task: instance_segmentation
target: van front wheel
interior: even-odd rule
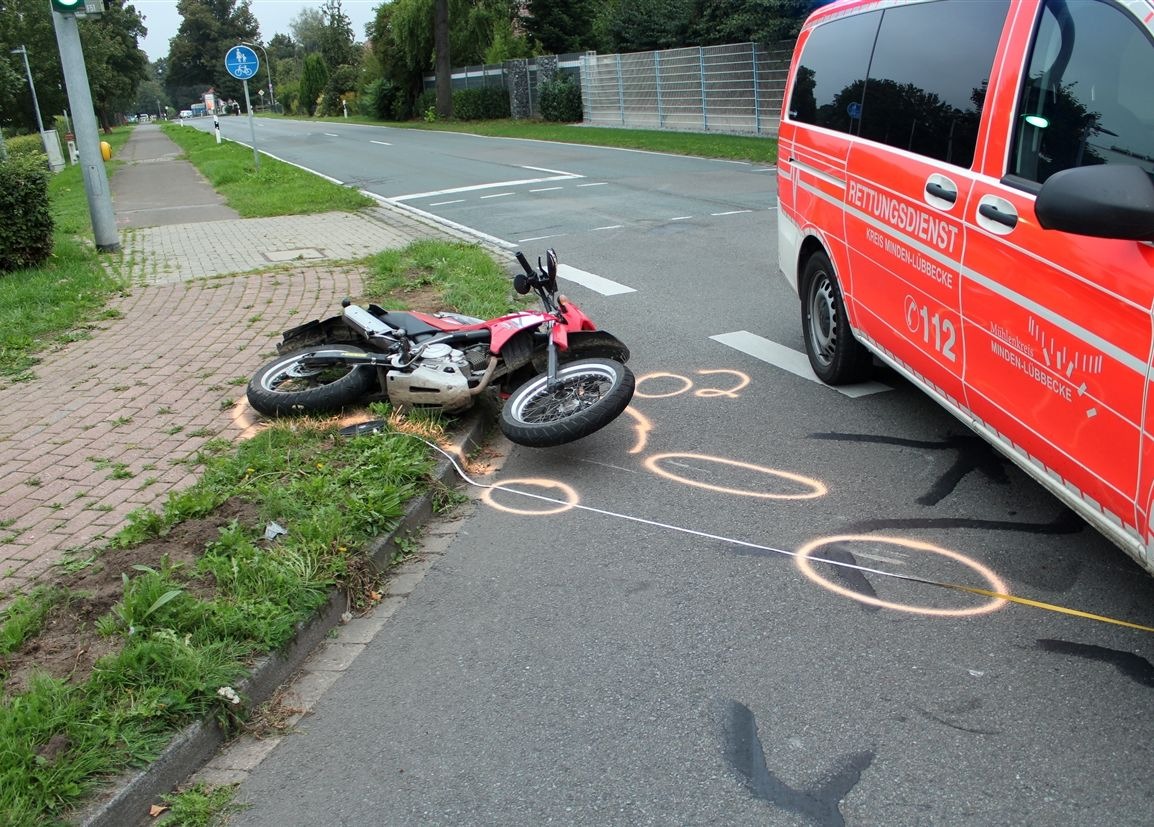
[[[812,368],[819,379],[830,385],[849,384],[866,380],[872,369],[872,356],[854,337],[849,327],[841,291],[829,259],[824,252],[817,252],[808,259],[802,273],[801,311],[806,351]]]

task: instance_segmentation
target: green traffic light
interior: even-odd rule
[[[51,0],[53,9],[62,13],[73,13],[84,8],[84,0]]]

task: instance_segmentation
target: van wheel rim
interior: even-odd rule
[[[838,320],[834,298],[834,289],[831,281],[823,276],[818,279],[811,294],[809,326],[809,333],[814,353],[823,365],[831,364],[836,346]]]

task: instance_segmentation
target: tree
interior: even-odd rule
[[[49,125],[54,115],[69,109],[50,6],[37,0],[0,0],[0,58],[17,77],[15,87],[1,80],[0,123],[24,131],[36,131],[36,121],[22,56],[9,54],[12,48],[25,47],[43,119]],[[78,24],[94,105],[107,128],[117,113],[131,106],[139,83],[143,80],[147,58],[138,47],[139,38],[146,33],[142,20],[134,7],[121,0],[111,0],[107,10],[101,17],[81,19]]]
[[[544,54],[561,54],[585,51],[594,47],[593,21],[596,12],[602,3],[598,0],[528,0],[527,7],[528,15],[523,21],[525,29]]]
[[[610,0],[602,8],[594,22],[593,26],[603,51],[612,52],[638,52],[674,48],[687,45],[689,28],[694,9],[694,0]]]
[[[175,105],[182,107],[198,98],[211,86],[221,98],[237,98],[242,96],[242,82],[228,74],[223,61],[227,51],[241,41],[258,41],[259,25],[250,8],[250,0],[178,0],[177,9],[183,19],[177,34],[170,42],[169,65],[166,86]]]
[[[318,8],[306,7],[296,16],[290,24],[293,39],[297,46],[297,56],[302,58],[309,54],[321,51],[324,38],[324,31],[326,24],[325,18],[322,10]]]
[[[386,78],[407,95],[410,101],[421,92],[423,76],[433,71],[434,44],[433,39],[434,0],[396,0],[378,7],[376,17],[367,27],[374,54]],[[514,4],[508,0],[449,0],[449,41],[453,64],[468,65],[483,62],[497,32],[508,29],[514,13]]]
[[[329,77],[329,71],[322,56],[317,53],[306,56],[299,86],[300,103],[310,117],[315,113],[318,99],[325,88]]]
[[[689,45],[718,45],[732,43],[752,42],[767,44],[796,37],[805,18],[814,6],[813,0],[696,0],[688,31]]]
[[[89,70],[88,75],[94,106],[106,131],[117,123],[121,114],[134,106],[139,86],[147,78],[148,62],[147,56],[138,46],[139,41],[147,32],[142,19],[133,6],[124,6],[123,0],[112,0],[103,15],[94,20],[86,21],[79,27],[86,64],[90,67],[101,67],[101,71]],[[147,111],[155,111],[152,106]]]
[[[324,24],[321,30],[320,52],[328,66],[335,68],[340,66],[356,64],[357,60],[354,35],[350,18],[342,12],[341,0],[326,0],[321,9]]]
[[[435,0],[434,31],[436,82],[436,107],[438,117],[442,119],[451,118],[453,113],[452,98],[451,58],[449,36],[449,0]]]

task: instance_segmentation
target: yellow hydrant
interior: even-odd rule
[[[109,143],[101,140],[100,144],[101,152],[103,160],[107,161],[111,159],[112,155],[112,151],[111,147]]]

